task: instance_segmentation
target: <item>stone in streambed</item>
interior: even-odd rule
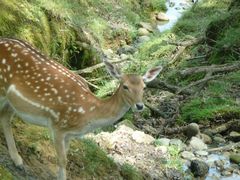
[[[198,160],[192,160],[190,165],[190,169],[194,176],[197,177],[205,177],[208,172],[209,168],[208,164],[202,161]]]
[[[204,143],[207,144],[211,144],[212,143],[212,139],[209,135],[201,133],[200,136]]]
[[[230,161],[237,164],[240,164],[240,154],[230,154],[229,157]]]
[[[231,132],[230,133],[228,139],[235,142],[239,142],[240,140],[240,133],[236,132],[237,131],[233,131]]]
[[[143,28],[139,28],[138,31],[138,35],[140,36],[144,36],[149,34],[149,31],[147,29]]]
[[[154,31],[152,25],[150,23],[144,22],[140,22],[139,25],[141,28],[145,28],[146,29],[150,32],[153,32]]]
[[[160,21],[168,21],[169,19],[165,13],[161,12],[160,12],[156,15],[156,19]]]
[[[197,151],[198,150],[206,150],[207,149],[207,145],[200,139],[196,137],[192,137],[189,144],[190,148]]]
[[[213,137],[213,141],[220,144],[223,143],[225,143],[225,139],[220,136],[216,135],[217,136]]]
[[[189,139],[194,136],[196,136],[200,134],[200,132],[198,124],[194,123],[190,123],[186,128],[184,131],[184,133]]]
[[[193,153],[188,151],[184,151],[181,153],[181,157],[185,159],[190,160],[194,159],[195,157]]]

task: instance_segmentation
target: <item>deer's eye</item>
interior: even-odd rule
[[[123,89],[125,90],[129,90],[128,86],[127,85],[123,85]]]

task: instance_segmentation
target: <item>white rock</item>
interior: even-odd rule
[[[208,152],[207,151],[199,150],[200,151],[195,151],[195,154],[199,156],[207,156],[208,154]]]
[[[169,19],[165,13],[161,12],[159,12],[156,17],[157,20],[162,21],[168,21]]]
[[[140,36],[144,36],[149,34],[149,31],[147,29],[143,28],[139,28],[138,31],[138,35]]]
[[[160,151],[162,154],[166,154],[168,151],[167,147],[165,146],[158,146],[157,148],[156,146],[156,151]]]
[[[157,140],[159,141],[161,145],[165,146],[169,146],[170,140],[171,139],[165,138],[161,138]]]
[[[181,154],[181,157],[185,158],[183,159],[191,160],[195,158],[194,154],[191,152],[187,151],[183,151]]]
[[[192,137],[189,144],[190,148],[192,148],[194,150],[206,150],[207,149],[207,145],[200,139],[196,137]]]
[[[129,56],[125,54],[121,54],[120,56],[121,60],[125,60],[129,59]]]
[[[150,144],[155,140],[152,136],[149,135],[144,133],[145,132],[138,131],[134,131],[134,133],[132,135],[133,140],[137,142],[137,143]]]

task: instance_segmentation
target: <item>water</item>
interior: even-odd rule
[[[167,10],[166,14],[169,19],[169,21],[165,21],[159,22],[157,27],[160,32],[163,32],[172,28],[176,23],[178,19],[182,16],[183,12],[190,8],[192,4],[194,4],[187,0],[167,0],[166,5],[167,6]],[[176,4],[172,7],[171,8],[171,3],[172,3]]]
[[[220,175],[222,174],[217,170],[216,166],[212,166],[210,165],[215,163],[214,162],[214,161],[218,161],[220,160],[224,161],[224,169],[229,168],[231,165],[229,159],[225,156],[221,154],[210,154],[208,157],[207,161],[206,161],[210,166],[208,174],[205,180],[240,180],[240,175],[239,175],[235,173],[234,172],[231,176],[225,177]]]

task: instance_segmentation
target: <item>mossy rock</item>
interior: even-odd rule
[[[229,157],[231,162],[238,164],[240,164],[240,154],[230,154],[230,156]]]
[[[7,169],[0,165],[0,179],[3,180],[13,180],[13,176],[12,175]]]

